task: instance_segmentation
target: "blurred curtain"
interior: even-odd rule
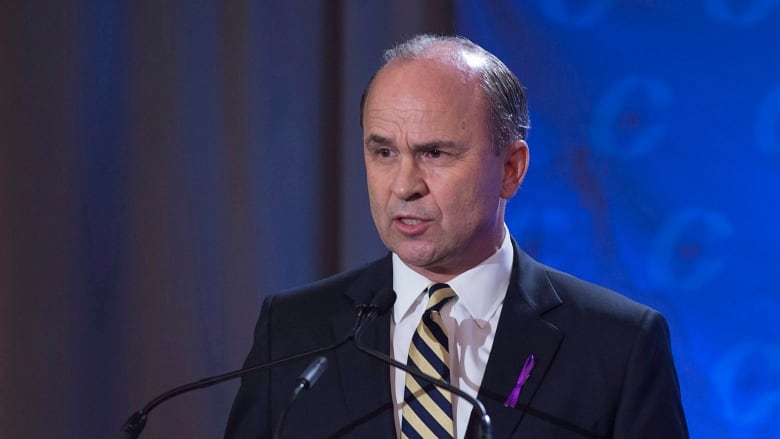
[[[109,0],[78,0],[67,2],[0,1],[0,438],[111,437],[130,413],[161,392],[179,384],[239,367],[248,349],[260,302],[265,295],[360,264],[382,254],[367,208],[358,117],[359,95],[379,62],[382,49],[416,32],[451,32],[452,2],[370,1],[198,1],[140,2]],[[161,406],[151,416],[144,438],[219,438],[237,383],[189,394]]]

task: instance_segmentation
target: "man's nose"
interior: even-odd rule
[[[392,191],[394,195],[400,199],[407,201],[411,201],[421,197],[427,194],[428,190],[424,177],[423,171],[413,158],[405,157],[400,160],[392,184]]]

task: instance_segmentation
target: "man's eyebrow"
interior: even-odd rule
[[[376,134],[372,134],[367,137],[365,143],[366,145],[383,146],[391,145],[393,143],[387,138]]]
[[[457,145],[456,142],[443,140],[434,140],[430,141],[412,145],[412,149],[420,151],[428,151],[440,149],[446,149],[448,150],[455,149]]]
[[[447,150],[453,150],[458,149],[458,145],[456,142],[447,140],[433,140],[411,145],[412,150],[418,151]],[[392,146],[393,142],[392,140],[383,136],[376,134],[371,134],[366,138],[365,145],[375,147]]]

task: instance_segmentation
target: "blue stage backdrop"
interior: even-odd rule
[[[502,57],[526,85],[531,111],[531,169],[520,193],[509,205],[508,223],[525,249],[544,262],[620,291],[665,313],[671,327],[672,341],[692,438],[780,438],[780,293],[775,281],[780,258],[780,0],[616,1],[607,0],[469,1],[458,1],[457,30]]]

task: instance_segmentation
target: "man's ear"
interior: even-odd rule
[[[518,140],[506,146],[508,147],[503,153],[505,158],[504,169],[501,192],[501,197],[505,199],[509,199],[513,197],[519,188],[525,176],[529,162],[529,149],[527,143],[523,140]]]

